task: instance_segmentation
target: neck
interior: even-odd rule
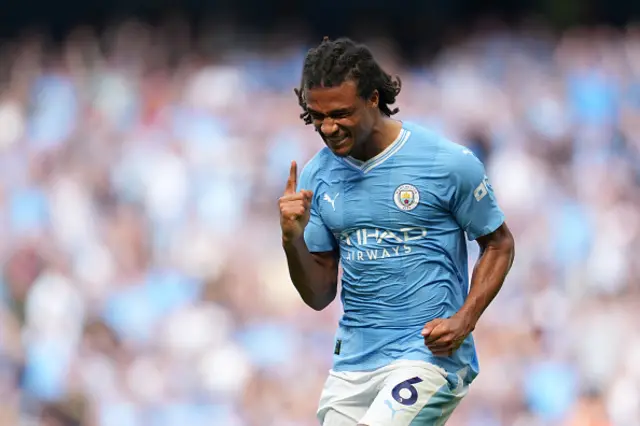
[[[402,128],[402,123],[387,117],[381,117],[373,127],[372,131],[367,140],[363,143],[359,149],[353,151],[349,156],[361,161],[367,161],[381,153],[393,143],[397,138]]]

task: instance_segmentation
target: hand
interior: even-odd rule
[[[285,189],[284,194],[279,200],[280,216],[280,220],[283,242],[291,242],[296,240],[302,236],[305,228],[309,221],[310,215],[310,209],[313,192],[306,190],[296,192],[297,182],[297,165],[294,160],[291,164],[290,174]]]
[[[435,319],[427,323],[420,334],[424,337],[425,344],[435,356],[452,356],[455,351],[460,347],[473,328],[468,321],[461,317],[455,315],[448,319],[441,318]]]

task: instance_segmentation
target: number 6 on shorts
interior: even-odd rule
[[[414,405],[418,398],[418,391],[413,385],[424,381],[418,377],[414,377],[402,382],[397,385],[392,389],[391,394],[394,400],[403,405],[408,406]],[[401,393],[404,390],[410,392],[410,396],[404,398]]]
[[[452,388],[443,370],[428,365],[424,367],[412,367],[400,369],[390,374],[383,387],[374,400],[364,417],[358,423],[369,426],[440,426],[444,424],[466,392],[466,388],[460,393]]]

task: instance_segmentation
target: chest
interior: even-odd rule
[[[325,225],[336,235],[346,231],[373,228],[387,230],[398,230],[415,227],[430,227],[446,218],[449,213],[443,208],[434,183],[426,176],[420,176],[410,170],[395,168],[368,174],[358,173],[348,173],[325,180],[317,190],[316,197],[317,209]]]

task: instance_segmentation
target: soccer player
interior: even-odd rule
[[[341,299],[344,311],[336,335],[333,365],[319,401],[318,418],[323,426],[373,426],[444,425],[479,371],[472,333],[480,316],[499,291],[514,259],[514,241],[481,163],[471,151],[417,125],[392,119],[398,108],[391,110],[402,84],[382,70],[367,47],[347,39],[325,40],[307,53],[304,63],[301,86],[296,90],[305,123],[312,124],[326,144],[303,169],[298,182],[296,162],[292,163],[284,194],[279,201],[282,242],[293,284],[306,304],[319,312],[336,298],[339,262],[343,267]],[[465,235],[479,244],[481,253],[469,285]]]

